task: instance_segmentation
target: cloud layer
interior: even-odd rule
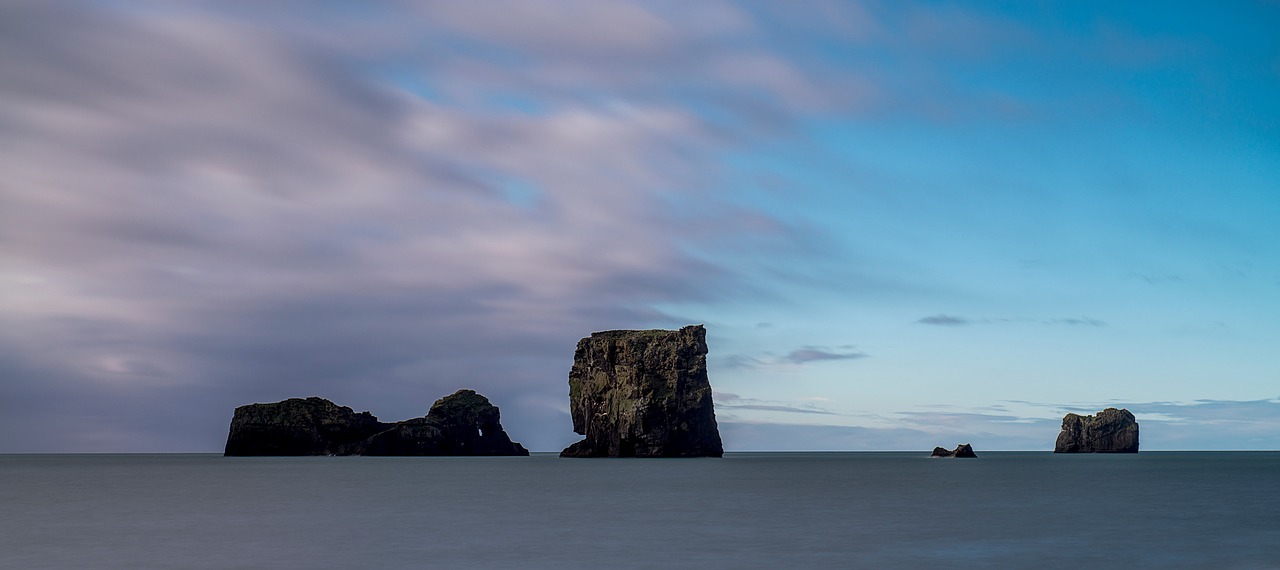
[[[941,405],[925,411],[909,411],[873,416],[862,414],[841,414],[824,409],[778,403],[752,407],[734,404],[750,400],[733,395],[723,403],[717,398],[717,408],[726,410],[720,423],[727,448],[744,451],[795,450],[832,451],[855,450],[926,451],[935,446],[952,447],[959,443],[971,443],[980,454],[984,450],[1052,451],[1061,426],[1061,417],[1067,412],[1093,414],[1107,407],[1124,407],[1134,413],[1139,424],[1141,449],[1148,451],[1175,450],[1280,450],[1280,398],[1253,401],[1207,400],[1185,403],[1161,402],[1110,402],[1066,407],[1050,404],[1031,404],[1032,410],[1012,411],[1010,406],[999,404],[975,411]],[[843,415],[862,425],[851,425],[829,420],[804,425],[743,420],[733,412],[740,409]]]
[[[754,47],[752,18],[729,5],[707,3],[679,15],[628,3],[575,2],[573,22],[523,3],[479,9],[459,4],[391,5],[350,13],[287,3],[250,14],[234,4],[16,2],[3,7],[0,165],[5,173],[0,201],[3,384],[0,411],[6,434],[57,417],[59,430],[0,441],[0,451],[216,449],[233,405],[316,393],[391,419],[422,414],[434,399],[464,385],[488,394],[536,450],[570,440],[562,399],[573,343],[596,329],[685,324],[649,308],[661,302],[697,301],[736,290],[735,270],[706,257],[722,243],[801,248],[787,223],[728,201],[717,186],[717,154],[755,136],[781,128],[798,109],[832,102],[818,77]],[[690,112],[698,105],[725,109],[720,119]]]
[[[1171,81],[1170,63],[1193,57],[1208,71],[1210,50],[1060,26],[1056,11],[980,9],[869,3],[633,2],[602,0],[377,3],[17,0],[0,5],[0,383],[0,451],[211,451],[220,448],[235,405],[317,394],[391,420],[422,415],[433,400],[462,386],[477,389],[500,405],[509,431],[533,450],[557,449],[570,441],[565,380],[575,341],[595,330],[678,326],[723,317],[712,355],[747,386],[780,378],[843,384],[842,399],[867,382],[929,377],[929,361],[910,352],[938,330],[910,324],[924,306],[1018,316],[1006,318],[936,314],[915,321],[960,332],[1005,323],[1103,333],[1132,300],[1106,297],[1093,264],[1104,244],[1141,244],[1131,210],[1177,221],[1176,232],[1146,236],[1163,251],[1187,254],[1181,215],[1194,222],[1203,204],[1163,193],[1115,199],[1110,178],[1155,164],[1160,175],[1138,181],[1164,189],[1170,164],[1137,162],[1074,173],[1091,155],[1059,154],[1051,128],[1122,133],[1098,117],[1192,118],[1183,108],[1148,105],[1163,92],[1118,91],[1117,84],[1169,85],[1169,92],[1196,93],[1218,79]],[[801,421],[853,420],[836,407],[742,398],[723,408],[740,412],[728,426],[778,414]],[[1087,260],[1036,283],[998,275],[1002,257],[1075,259],[1072,243]],[[1046,222],[1045,209],[1060,213],[1049,226],[1091,225],[1043,252],[1005,246],[1056,242],[1017,233]],[[1216,177],[1205,201],[1263,221],[1245,233],[1268,245],[1270,210],[1223,201]],[[980,417],[984,410],[951,410],[957,437],[976,426],[1023,442],[1002,429],[1028,422]],[[1220,112],[1267,132],[1273,104],[1240,100]],[[1198,283],[1187,263],[1131,269],[1142,281]],[[1055,173],[1002,148],[1049,157],[1071,171],[1064,194],[1038,185]],[[905,432],[927,434],[946,417],[903,414]],[[1169,427],[1209,424],[1169,419],[1213,405],[1150,411]],[[1028,137],[1045,147],[984,146],[986,138]],[[1266,362],[1241,366],[1243,382],[1265,383]],[[1219,247],[1192,261],[1246,265]],[[1221,304],[1185,320],[1223,324]],[[1160,297],[1150,315],[1183,305],[1181,297]],[[1077,304],[1045,297],[1040,289],[1076,292]],[[1213,426],[1245,437],[1252,433],[1222,417]],[[999,292],[1019,282],[1020,305]],[[1168,157],[1161,146],[1116,142]],[[1270,275],[1267,254],[1258,254],[1257,275]],[[878,370],[850,380],[838,376],[854,368]],[[1232,229],[1249,224],[1229,216],[1215,221]],[[1259,76],[1247,65],[1222,78]]]

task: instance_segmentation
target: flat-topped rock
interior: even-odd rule
[[[1055,445],[1055,453],[1137,453],[1139,449],[1139,427],[1133,414],[1126,409],[1107,408],[1095,415],[1083,416],[1072,413],[1067,413],[1062,422],[1062,428]]]
[[[598,332],[578,342],[569,376],[570,408],[574,431],[586,437],[562,451],[561,457],[721,457],[723,449],[714,413],[711,388],[707,376],[705,330],[700,324],[675,330],[622,330]]]
[[[527,455],[528,451],[519,444],[511,441],[499,423],[499,410],[484,397],[471,390],[461,390],[435,402],[427,416],[394,423],[382,423],[368,412],[358,413],[318,397],[296,398],[274,403],[245,405],[235,409],[224,454],[228,456],[352,455]]]

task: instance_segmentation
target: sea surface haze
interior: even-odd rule
[[[1280,452],[1146,452],[1135,455],[1056,455],[1045,452],[979,452],[979,459],[929,459],[926,453],[728,453],[724,459],[561,459],[549,453],[525,457],[461,458],[360,457],[226,458],[216,455],[0,455],[0,568],[27,569],[436,568],[444,569],[697,568],[1076,568],[1086,564],[1118,568],[1280,568]]]

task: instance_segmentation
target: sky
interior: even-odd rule
[[[1280,449],[1280,35],[1276,2],[623,2],[608,0],[446,2],[9,0],[0,11],[0,452],[219,452],[236,405],[318,395],[390,422],[424,415],[434,400],[461,388],[476,389],[500,407],[507,433],[534,451],[555,451],[577,440],[568,415],[567,376],[576,342],[594,331],[707,325],[709,374],[725,450],[924,450],[968,441],[977,450],[1051,450],[1063,415],[1125,406],[1140,422],[1143,449]]]

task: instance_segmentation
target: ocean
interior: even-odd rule
[[[1135,455],[1056,455],[1045,452],[979,452],[979,459],[930,459],[925,453],[728,453],[724,459],[561,459],[550,453],[523,457],[461,458],[359,457],[227,458],[210,454],[99,455],[0,455],[0,569],[335,569],[382,568],[495,569],[1036,568],[1280,568],[1280,452],[1145,452]]]

